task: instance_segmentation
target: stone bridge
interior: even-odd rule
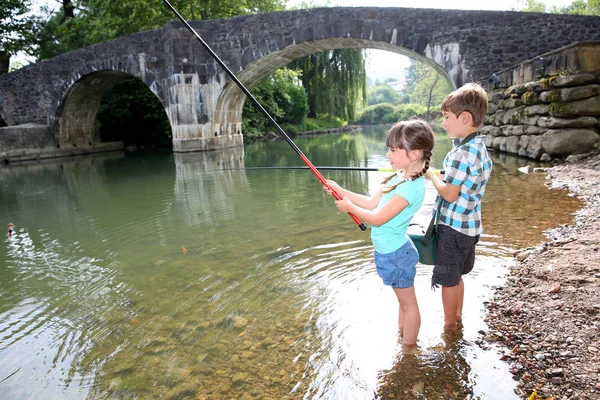
[[[511,12],[362,7],[358,8],[327,8],[278,12],[219,20],[193,21],[191,25],[249,90],[275,70],[298,58],[331,49],[346,48],[374,48],[402,54],[431,65],[456,87],[471,81],[486,80],[492,73],[577,41],[600,40],[600,17]],[[96,114],[103,95],[120,80],[133,76],[144,82],[162,103],[172,126],[174,152],[200,151],[242,145],[241,124],[245,95],[211,57],[189,30],[174,20],[161,28],[124,37],[58,56],[0,77],[0,125],[40,124],[48,131],[46,144],[42,138],[36,145],[64,149],[99,145],[101,140],[95,126]]]

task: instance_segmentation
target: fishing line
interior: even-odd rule
[[[279,125],[250,92],[229,69],[217,55],[191,26],[167,0],[163,0],[165,4],[169,7],[178,18],[190,31],[192,33],[215,60],[227,73],[230,77],[239,87],[253,102],[273,125],[279,133],[296,152],[307,166],[325,187],[331,190],[331,193],[337,201],[343,199],[328,185],[326,180],[320,172],[315,167],[292,140],[283,130]],[[366,226],[355,215],[348,213],[362,231],[366,231]]]

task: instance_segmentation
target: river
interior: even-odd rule
[[[440,294],[430,289],[431,266],[418,265],[416,288],[422,319],[418,356],[402,356],[397,333],[397,301],[390,287],[384,287],[375,270],[369,232],[362,232],[346,213],[342,216],[311,171],[300,169],[243,169],[248,167],[299,166],[303,164],[285,141],[275,141],[215,152],[176,154],[170,152],[116,153],[0,167],[0,221],[15,224],[13,237],[5,236],[0,257],[0,399],[128,399],[132,398],[281,399],[465,398],[516,399],[512,377],[494,346],[485,351],[475,343],[485,326],[485,306],[495,286],[502,285],[514,251],[545,240],[542,231],[571,221],[579,203],[565,192],[546,188],[544,174],[521,174],[516,169],[532,162],[493,153],[494,169],[483,203],[484,230],[474,271],[465,278],[466,291],[463,335],[450,341],[442,335],[443,317]],[[356,133],[297,137],[294,141],[316,166],[387,168],[384,127],[372,127]],[[323,170],[323,176],[361,193],[377,187],[385,172]],[[438,132],[433,164],[439,167],[451,144],[446,135]],[[429,198],[435,194],[428,183]]]

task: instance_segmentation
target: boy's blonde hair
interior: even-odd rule
[[[458,89],[447,95],[443,101],[441,107],[441,112],[451,112],[457,116],[466,111],[472,115],[473,123],[474,128],[482,125],[488,108],[488,99],[486,91],[477,83],[467,83]]]

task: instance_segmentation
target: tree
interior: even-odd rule
[[[576,0],[570,5],[562,8],[559,10],[563,13],[569,14],[590,15],[600,15],[600,0]]]
[[[366,76],[364,51],[360,49],[337,49],[319,53],[293,61],[287,66],[292,69],[299,69],[302,73],[302,83],[308,94],[309,117],[315,118],[321,115],[327,115],[331,118],[339,118],[346,121],[355,119],[357,107],[366,101]]]
[[[449,82],[442,78],[437,71],[424,63],[411,60],[411,64],[407,70],[407,85],[404,91],[410,102],[411,103],[419,104],[425,106],[427,110],[426,115],[426,119],[430,119],[434,110],[436,110],[446,95],[452,91]]]
[[[31,45],[34,37],[33,32],[37,23],[37,17],[30,15],[31,5],[31,0],[0,0],[0,74],[7,73],[9,68],[11,56],[20,51],[27,51]]]
[[[539,12],[541,13],[546,12],[546,6],[542,1],[532,0],[521,0],[520,3],[523,4],[519,7],[518,11],[525,12]]]
[[[260,83],[252,90],[252,94],[263,107],[276,121],[279,125],[290,124],[298,125],[302,123],[308,112],[308,108],[307,95],[305,90],[300,84],[298,72],[287,68],[283,68],[275,71]],[[243,115],[243,134],[247,137],[261,136],[273,129],[268,120],[264,115],[254,104],[251,100],[247,99],[244,104]]]
[[[570,5],[563,7],[554,6],[547,8],[543,2],[535,0],[520,0],[521,5],[518,9],[518,11],[529,12],[543,12],[563,14],[593,15],[600,15],[600,0],[575,0]]]
[[[374,86],[368,89],[367,96],[367,105],[374,105],[382,103],[388,103],[396,105],[400,103],[400,98],[394,89],[388,85],[380,85]]]

